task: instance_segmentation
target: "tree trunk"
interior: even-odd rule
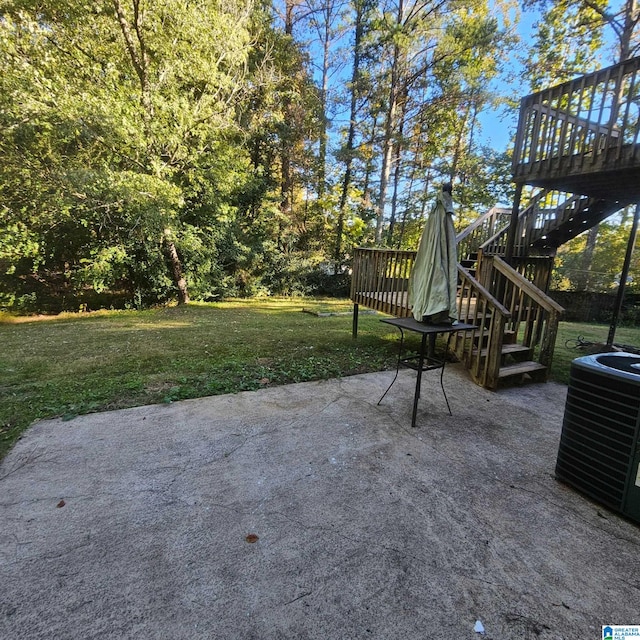
[[[363,0],[356,0],[354,4],[356,9],[355,24],[354,51],[353,67],[351,80],[350,111],[349,129],[345,149],[346,154],[345,163],[345,170],[341,192],[336,229],[336,239],[334,253],[334,274],[338,275],[341,265],[342,241],[346,203],[351,180],[356,123],[358,95],[359,91],[361,44],[364,28],[363,24],[364,4]]]
[[[636,6],[637,0],[626,0],[625,5],[625,10],[622,30],[619,36],[619,44],[620,62],[628,60],[632,57],[632,47],[634,31],[637,25],[639,16]]]
[[[181,262],[174,242],[170,230],[166,229],[164,233],[164,241],[167,254],[171,268],[174,283],[177,289],[178,295],[178,304],[186,304],[190,302],[186,280],[183,274]]]
[[[394,175],[393,192],[391,204],[391,210],[390,221],[387,238],[387,245],[392,246],[397,213],[398,193],[400,184],[402,168],[401,164],[402,154],[402,138],[404,129],[405,115],[405,110],[407,98],[405,93],[399,107],[399,114],[398,135],[394,145],[393,161],[394,165]]]
[[[406,195],[405,204],[400,225],[400,231],[396,247],[399,251],[401,249],[409,211],[409,204],[413,199],[414,184],[418,170],[423,168],[419,162],[414,161],[412,166],[406,191]]]
[[[368,142],[368,146],[371,151],[371,153],[367,159],[365,165],[365,170],[362,185],[362,190],[365,208],[369,208],[371,203],[370,186],[371,175],[373,172],[374,168],[372,155],[376,140],[377,124],[377,115],[373,113],[373,120],[371,126],[371,134]]]
[[[292,210],[293,174],[291,167],[291,136],[289,132],[282,136],[281,143],[281,179],[280,208],[282,213],[290,220]],[[293,28],[296,18],[295,14],[296,10],[299,5],[299,0],[286,0],[285,27],[285,34],[293,38]],[[293,120],[291,100],[287,97],[284,101],[283,108],[285,115],[285,126],[289,126]],[[279,236],[278,242],[280,243],[281,232]]]
[[[331,2],[327,2],[324,11],[323,56],[321,90],[320,96],[321,108],[321,126],[319,144],[318,171],[317,191],[319,199],[323,197],[325,192],[326,174],[326,163],[327,143],[328,133],[327,102],[329,78],[329,59],[331,40],[331,31],[330,27],[331,23],[333,6]]]
[[[140,0],[133,0],[133,20],[131,24],[127,19],[121,0],[113,0],[113,4],[129,56],[133,67],[138,77],[140,86],[140,98],[143,109],[144,124],[147,135],[149,162],[154,154],[150,125],[154,116],[153,105],[151,99],[151,86],[149,76],[149,55],[143,33],[143,13]],[[180,259],[170,229],[165,229],[163,239],[173,281],[177,289],[179,304],[185,304],[189,302],[187,283],[183,273]]]
[[[140,9],[140,0],[133,0],[133,25],[128,21],[121,0],[113,0],[114,8],[131,62],[140,84],[140,100],[143,108],[145,131],[149,140],[150,136],[150,124],[153,117],[153,106],[151,100],[149,73],[149,55],[143,35],[142,23],[143,15]]]
[[[394,175],[393,190],[391,202],[391,209],[389,225],[387,236],[387,245],[392,246],[395,227],[399,185],[400,181],[401,165],[401,147],[398,141],[394,146],[393,162],[394,164]]]
[[[375,238],[377,244],[381,244],[382,240],[384,225],[384,212],[386,204],[386,196],[391,168],[393,148],[393,130],[395,125],[397,105],[396,88],[393,84],[396,80],[392,80],[392,86],[389,95],[389,104],[385,121],[384,135],[382,151],[382,162],[380,180],[378,201],[376,211],[376,229]]]
[[[384,212],[386,204],[386,196],[391,168],[394,140],[393,140],[396,127],[400,79],[400,61],[401,51],[398,44],[394,44],[388,102],[384,127],[384,134],[382,148],[382,163],[380,177],[379,194],[376,213],[376,243],[381,244],[382,240],[384,223]],[[396,24],[399,28],[403,21],[403,0],[399,0]]]

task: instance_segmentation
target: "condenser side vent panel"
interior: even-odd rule
[[[572,364],[570,381],[556,467],[556,477],[604,505],[618,511],[625,512],[628,502],[629,492],[636,482],[634,463],[638,453],[638,430],[640,407],[640,358],[626,353],[605,356],[615,366],[605,366],[599,361],[603,356],[588,356],[578,359]],[[630,368],[629,356],[638,360],[638,372]],[[617,357],[621,358],[626,370],[620,373],[616,368]]]

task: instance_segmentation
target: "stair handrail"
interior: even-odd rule
[[[499,221],[500,217],[511,214],[509,208],[496,206],[492,207],[480,216],[464,229],[456,235],[456,243],[459,248],[459,255],[472,253],[478,248],[485,239],[486,233],[482,232],[486,226],[490,231],[494,231]],[[476,232],[480,233],[481,237],[475,239],[476,246],[474,246],[474,240],[472,237]],[[465,248],[464,244],[469,244],[469,246]]]
[[[518,215],[518,221],[519,221],[528,216],[535,211],[540,200],[548,193],[548,189],[542,189],[531,198],[527,207],[520,211]],[[494,255],[490,250],[490,246],[497,244],[497,240],[502,236],[506,234],[510,225],[510,223],[504,227],[497,231],[493,236],[488,239],[479,247],[482,252],[486,254]]]
[[[559,314],[564,313],[564,308],[543,292],[530,281],[522,275],[501,258],[498,256],[493,256],[493,264],[494,268],[504,275],[510,280],[518,285],[525,293],[546,310],[555,312]]]
[[[457,303],[458,317],[460,321],[475,325],[477,328],[471,334],[464,332],[454,335],[452,347],[457,356],[463,363],[476,383],[486,388],[497,389],[503,340],[505,327],[511,316],[511,312],[463,266],[458,263],[458,272],[460,285]]]
[[[547,211],[547,209],[540,209],[540,202],[550,194],[558,193],[563,195],[564,198],[561,203],[551,207],[548,211],[553,211],[557,217],[560,210],[565,211],[577,201],[584,197],[578,194],[572,194],[567,192],[548,189],[542,189],[532,197],[526,208],[519,212],[516,236],[518,239],[524,237],[524,245],[529,246],[533,241],[540,239],[534,235],[534,222],[536,217],[542,211]],[[501,245],[498,241],[507,235],[509,224],[499,230],[479,247],[482,252],[486,254],[495,255],[499,254]],[[519,255],[516,247],[516,255]]]
[[[456,235],[456,242],[459,243],[479,227],[483,225],[487,219],[493,217],[497,218],[501,213],[508,213],[510,210],[505,207],[500,207],[496,205],[477,218],[469,225]]]
[[[497,255],[485,260],[483,276],[493,289],[500,292],[499,297],[511,313],[510,328],[518,338],[522,332],[522,344],[530,348],[533,353],[539,347],[536,360],[550,370],[560,318],[564,311],[563,307],[556,302]],[[501,283],[496,277],[494,272],[499,273],[504,279]]]
[[[512,173],[516,182],[526,182],[530,179],[557,176],[560,169],[569,169],[572,175],[587,174],[595,170],[619,170],[622,165],[635,166],[636,159],[634,147],[637,142],[637,117],[634,105],[637,94],[636,78],[640,67],[640,57],[635,57],[526,96],[521,99],[519,120],[512,161]],[[625,146],[629,147],[630,153],[625,155]]]
[[[527,239],[527,244],[530,245],[538,241],[546,238],[548,233],[566,222],[566,215],[574,216],[580,207],[579,202],[586,197],[580,194],[567,194],[568,198],[552,209],[554,216],[554,225],[551,226],[546,223],[539,227],[535,225],[535,219],[533,224],[529,220],[524,234]],[[540,214],[546,211],[541,209]],[[587,229],[581,229],[582,232]]]

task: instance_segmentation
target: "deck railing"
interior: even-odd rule
[[[508,227],[509,222],[511,215],[511,209],[500,207],[492,207],[489,211],[478,217],[475,221],[456,236],[458,250],[458,254],[461,258],[465,258],[475,253],[482,244],[501,230]]]
[[[460,284],[457,302],[458,317],[463,322],[475,325],[478,329],[472,333],[464,332],[453,335],[452,347],[457,357],[469,371],[474,381],[485,388],[493,389],[497,388],[501,363],[501,354],[505,328],[510,317],[510,311],[505,307],[462,266],[458,264],[458,272]]]
[[[374,248],[356,248],[354,251],[351,287],[351,299],[356,304],[361,304],[375,310],[399,317],[405,317],[409,315],[407,294],[409,279],[416,255],[416,251],[378,249]]]
[[[526,182],[535,176],[542,177],[564,171],[580,174],[632,166],[639,161],[640,109],[638,95],[640,88],[640,58],[634,58],[627,61],[525,97],[521,100],[520,115],[512,166],[514,179]]]
[[[482,282],[475,278],[462,266],[458,265],[459,283],[457,301],[458,319],[477,326],[476,331],[453,334],[451,345],[457,356],[469,370],[475,382],[487,388],[496,389],[499,378],[505,332],[509,332],[534,352],[534,359],[548,367],[551,363],[559,319],[562,308],[522,275],[497,257],[490,256],[483,259]],[[358,309],[360,305],[398,317],[406,317],[411,315],[408,303],[408,283],[416,252],[357,247],[354,251],[351,298],[354,304],[353,335],[357,335]]]
[[[513,257],[527,257],[531,250],[531,244],[535,241],[542,238],[547,231],[555,227],[560,221],[569,216],[575,211],[582,197],[557,190],[541,189],[531,198],[527,207],[519,213],[515,235],[515,242],[513,250]],[[508,230],[508,222],[482,244],[479,248],[485,255],[492,255],[505,256]]]
[[[517,342],[531,348],[533,359],[550,369],[560,317],[565,310],[529,280],[501,259],[496,256],[483,260],[482,282],[485,288],[495,292],[497,297],[509,312],[509,319],[505,326],[505,331],[512,333]]]

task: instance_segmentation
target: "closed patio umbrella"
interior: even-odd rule
[[[457,320],[456,296],[457,286],[457,254],[455,234],[452,217],[453,211],[451,185],[447,182],[437,194],[435,204],[427,218],[410,278],[409,285],[409,305],[416,320],[432,324],[450,324]]]

